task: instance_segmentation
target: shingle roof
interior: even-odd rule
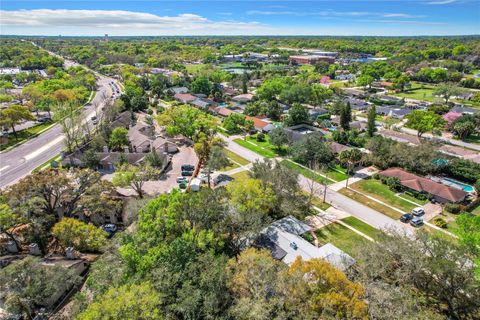
[[[411,189],[415,190],[419,192],[426,192],[435,196],[454,202],[458,202],[463,200],[467,194],[463,191],[458,189],[452,188],[445,185],[423,177],[410,173],[400,168],[390,168],[379,173],[382,175],[389,177],[395,177],[399,179],[402,185]]]

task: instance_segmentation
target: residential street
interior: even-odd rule
[[[408,234],[412,233],[412,228],[408,225],[402,223],[347,197],[327,187],[327,192],[326,201],[334,206],[334,207],[360,219],[373,226],[379,229],[385,229],[392,228],[404,230]],[[233,141],[233,140],[239,136],[225,138],[228,149],[240,155],[246,159],[252,162],[263,159],[263,157],[239,145]],[[323,193],[324,189],[323,185],[316,183],[300,174],[300,183],[305,191],[315,190],[313,191],[319,198],[323,198]]]
[[[28,174],[36,168],[54,157],[62,151],[64,147],[62,130],[61,126],[57,124],[47,131],[11,150],[0,153],[0,188],[5,188]],[[89,121],[92,116],[96,114],[97,110],[101,108],[106,100],[111,97],[113,93],[109,83],[117,80],[102,76],[98,76],[97,83],[97,90],[90,104],[86,106],[84,111],[85,121]],[[76,63],[65,59],[65,66],[71,66]]]

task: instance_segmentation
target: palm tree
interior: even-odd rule
[[[348,182],[350,174],[353,170],[353,168],[361,162],[362,158],[362,152],[358,149],[351,149],[349,150],[343,151],[339,156],[339,160],[344,163],[347,163],[347,173],[346,188],[348,188]]]

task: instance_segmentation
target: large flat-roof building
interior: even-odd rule
[[[314,55],[292,55],[294,56],[289,56],[289,60],[295,63],[303,65],[304,64],[308,64],[313,65],[320,61],[323,61],[329,63],[334,63],[335,61],[335,57],[328,56]]]

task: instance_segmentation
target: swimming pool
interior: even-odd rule
[[[471,186],[455,180],[449,178],[445,178],[443,179],[453,184],[460,186],[463,190],[463,191],[468,192],[473,192],[474,190],[475,189]]]

